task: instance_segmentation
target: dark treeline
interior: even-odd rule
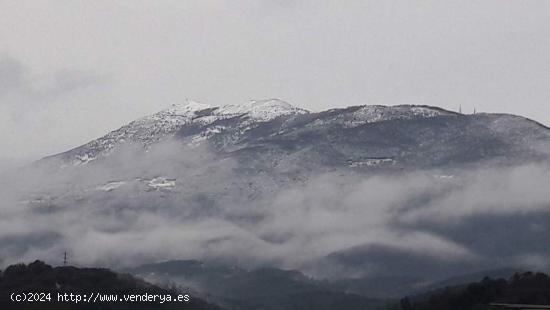
[[[57,302],[57,293],[74,293],[84,294],[95,293],[118,294],[155,294],[176,296],[176,291],[161,288],[125,274],[119,274],[106,269],[66,267],[52,267],[39,261],[27,265],[23,264],[12,265],[0,273],[0,309],[111,309],[173,309],[206,310],[222,309],[191,296],[191,302],[170,302],[162,304],[155,302],[107,302],[93,303],[81,302],[77,304],[70,302]],[[525,272],[516,274],[508,280],[486,278],[479,282],[453,287],[448,287],[420,295],[402,298],[402,300],[384,308],[388,310],[476,310],[489,309],[489,303],[537,304],[541,305],[550,304],[550,277],[542,273]],[[285,298],[274,298],[271,306],[253,307],[259,309],[353,309],[357,308],[374,309],[374,304],[352,304],[349,300],[323,294],[293,294],[289,292]],[[51,293],[51,302],[26,302],[18,303],[10,301],[10,293],[27,293],[36,292]]]
[[[402,299],[399,303],[387,308],[393,310],[476,310],[489,309],[489,304],[494,303],[528,304],[543,305],[550,305],[550,278],[547,274],[527,272],[525,273],[517,273],[508,280],[484,278],[482,281],[465,285],[453,287],[449,287],[413,297],[407,297]]]
[[[58,293],[88,294],[93,293],[118,294],[152,294],[176,296],[176,292],[155,286],[128,275],[118,274],[107,269],[66,267],[53,267],[39,261],[27,265],[19,264],[10,266],[0,273],[0,309],[6,310],[17,309],[42,309],[46,310],[53,309],[175,309],[198,310],[214,310],[219,308],[191,296],[189,302],[169,302],[161,304],[157,302],[107,302],[91,303],[82,301],[78,303],[68,302],[57,302]],[[15,293],[30,293],[50,293],[51,301],[37,302],[14,302],[10,300],[10,294]]]

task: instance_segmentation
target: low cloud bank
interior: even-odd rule
[[[0,263],[6,265],[14,262],[41,259],[54,264],[61,262],[63,252],[67,251],[72,263],[79,265],[128,266],[154,261],[176,259],[195,259],[237,264],[245,267],[270,266],[299,269],[313,275],[325,277],[378,275],[392,273],[426,273],[432,269],[436,276],[469,270],[510,266],[533,268],[547,268],[550,261],[550,250],[544,247],[550,240],[550,192],[544,188],[550,181],[550,167],[543,164],[529,164],[513,167],[490,167],[460,171],[419,171],[388,175],[365,175],[346,170],[320,174],[304,181],[275,175],[243,173],[236,159],[222,158],[204,147],[191,148],[168,142],[143,152],[138,148],[128,146],[116,152],[107,160],[99,159],[84,166],[66,168],[53,174],[48,167],[36,167],[4,173],[1,184]]]

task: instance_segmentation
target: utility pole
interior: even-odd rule
[[[462,107],[460,104],[459,109],[459,113],[462,114]]]
[[[63,266],[66,266],[67,264],[67,252],[65,251],[64,253]]]

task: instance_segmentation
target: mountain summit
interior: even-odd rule
[[[295,107],[279,99],[252,100],[238,105],[233,104],[217,106],[208,105],[188,100],[182,104],[177,104],[157,113],[141,118],[84,145],[53,157],[67,164],[80,165],[108,156],[119,146],[129,143],[141,145],[146,149],[158,142],[173,138],[189,146],[207,143],[221,154],[226,154],[240,150],[239,156],[250,157],[256,160],[263,157],[262,152],[270,153],[266,163],[278,161],[272,155],[286,161],[297,156],[306,161],[300,165],[368,167],[379,166],[439,166],[449,164],[471,163],[488,160],[523,160],[544,157],[550,138],[549,129],[536,122],[517,116],[502,114],[481,114],[465,115],[430,106],[412,105],[383,106],[379,105],[367,105],[328,110],[316,113]]]
[[[265,100],[252,100],[243,104],[235,105],[228,105],[220,107],[215,111],[215,114],[222,115],[246,115],[255,120],[264,121],[268,121],[280,116],[302,114],[309,113],[309,111],[295,107],[284,101],[277,99],[269,99]]]
[[[137,143],[146,147],[174,135],[177,131],[186,127],[214,125],[208,130],[197,135],[193,142],[207,138],[223,130],[222,126],[215,125],[225,120],[237,118],[241,120],[241,126],[243,130],[255,123],[268,122],[279,117],[285,116],[289,117],[309,113],[307,110],[295,107],[288,103],[278,99],[254,100],[241,104],[233,104],[218,106],[213,106],[186,99],[183,103],[173,104],[169,108],[148,116],[143,117],[82,146],[63,154],[62,157],[76,165],[85,164],[98,158],[109,154],[116,146],[126,143]]]
[[[10,188],[8,197],[17,191],[24,193],[13,205],[34,223],[19,235],[1,240],[15,254],[51,257],[68,249],[87,263],[106,262],[143,263],[157,260],[194,259],[247,267],[255,264],[296,269],[309,275],[332,277],[406,277],[437,280],[462,273],[494,268],[514,267],[528,255],[548,256],[548,249],[539,246],[550,242],[543,228],[549,226],[548,194],[541,185],[550,182],[550,129],[529,119],[507,114],[461,114],[435,107],[415,105],[384,106],[366,105],[312,112],[297,108],[279,100],[263,100],[237,105],[213,106],[187,102],[139,119],[84,145],[41,161],[47,169],[37,165],[29,168],[27,174],[4,180],[4,188]]]
[[[300,108],[295,107],[288,103],[279,99],[255,100],[240,104],[231,104],[219,106],[214,106],[186,99],[184,103],[173,104],[169,109],[164,110],[158,113],[184,116],[185,115],[192,116],[204,110],[212,110],[212,114],[221,117],[228,117],[245,115],[255,120],[268,121],[274,118],[284,115],[299,114],[308,113],[308,111]]]

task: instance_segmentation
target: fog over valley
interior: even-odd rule
[[[327,310],[444,310],[541,309],[550,305],[550,104],[550,1],[324,0],[182,0],[117,1],[0,0],[0,310],[48,309]],[[29,301],[48,296],[77,296],[81,301]]]
[[[56,264],[66,250],[74,264],[122,268],[159,261],[189,259],[239,266],[246,269],[269,267],[300,270],[316,278],[361,277],[406,274],[434,279],[492,268],[513,267],[546,269],[550,261],[546,250],[549,194],[543,185],[550,181],[550,170],[546,160],[549,129],[528,120],[502,115],[457,115],[439,110],[435,113],[405,114],[418,108],[353,108],[324,113],[283,113],[272,118],[256,119],[245,111],[227,115],[193,104],[178,107],[195,116],[193,120],[172,132],[158,131],[147,122],[166,124],[162,112],[120,129],[134,142],[122,139],[113,146],[100,141],[111,141],[112,134],[69,152],[42,160],[27,167],[5,172],[2,181],[1,257],[3,265],[37,258]],[[422,132],[395,132],[391,147],[380,144],[373,134],[365,136],[367,145],[358,146],[344,138],[347,130],[377,132],[377,126],[409,127]],[[491,136],[480,135],[455,151],[453,139],[471,139],[469,131],[445,140],[438,138],[457,127],[487,127]],[[528,142],[510,135],[498,137],[501,132],[508,133],[511,127],[531,133]],[[405,135],[428,136],[413,152]],[[385,152],[390,156],[356,156],[360,147],[366,147],[375,155]],[[519,151],[520,157],[499,157],[502,148]],[[416,165],[400,163],[414,160],[421,150],[428,155]],[[128,129],[147,124],[146,134]],[[321,129],[327,131],[328,140],[316,135]],[[296,146],[304,137],[310,141]],[[478,149],[477,140],[486,140]]]

